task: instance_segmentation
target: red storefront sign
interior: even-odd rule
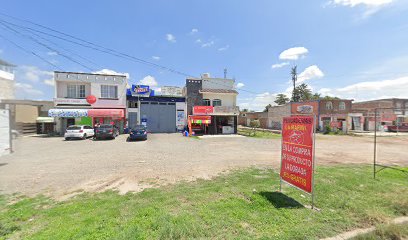
[[[313,155],[314,153],[313,148],[314,140],[313,136],[314,132],[314,118],[309,116],[298,116],[296,117],[287,117],[283,118],[282,134],[281,167],[280,176],[282,180],[305,191],[305,192],[312,193],[313,187],[313,177],[314,159]]]
[[[123,118],[124,116],[124,110],[122,109],[89,109],[88,112],[88,116],[91,117],[106,117],[119,118]]]
[[[193,109],[193,115],[207,115],[214,112],[214,107],[212,106],[194,106]]]

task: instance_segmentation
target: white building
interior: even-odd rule
[[[186,86],[185,91],[187,106],[187,112],[192,123],[193,123],[195,132],[202,132],[205,134],[228,134],[237,132],[237,117],[239,114],[239,109],[236,105],[236,100],[238,93],[235,88],[235,80],[223,78],[211,78],[208,73],[202,75],[200,79],[194,78],[190,78],[186,79]]]
[[[15,79],[14,73],[14,69],[15,65],[13,65],[0,59],[0,99],[14,99],[15,95],[14,94],[14,77]]]
[[[115,75],[69,72],[54,71],[55,88],[54,109],[49,110],[49,117],[57,117],[57,126],[56,131],[63,135],[68,125],[80,124],[93,126],[97,123],[111,123],[118,127],[122,133],[125,122],[127,77],[124,75]]]

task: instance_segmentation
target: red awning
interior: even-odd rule
[[[124,116],[124,110],[122,109],[89,109],[88,112],[88,116],[91,117],[108,117],[123,118]]]

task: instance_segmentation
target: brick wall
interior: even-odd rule
[[[320,100],[319,103],[320,114],[347,114],[351,112],[352,108],[352,101],[354,100],[349,100],[342,99],[338,100]],[[339,106],[341,102],[344,102],[345,104],[345,109],[343,110],[340,109]],[[332,109],[328,109],[327,107],[327,103],[330,102],[331,102],[333,107]]]

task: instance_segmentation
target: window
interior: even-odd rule
[[[70,98],[85,98],[85,85],[67,85],[67,97]]]
[[[221,106],[221,100],[219,99],[214,99],[213,102],[213,106]]]
[[[339,110],[345,110],[346,108],[345,102],[339,102]]]
[[[101,85],[101,98],[117,99],[118,97],[118,88],[117,86],[107,85]]]
[[[330,102],[326,102],[326,109],[328,110],[332,110],[333,109],[333,105],[332,102],[328,101]]]
[[[211,101],[208,99],[203,99],[203,105],[206,106],[211,106]]]
[[[138,102],[134,101],[129,101],[128,103],[128,107],[131,108],[137,108],[138,106]]]

